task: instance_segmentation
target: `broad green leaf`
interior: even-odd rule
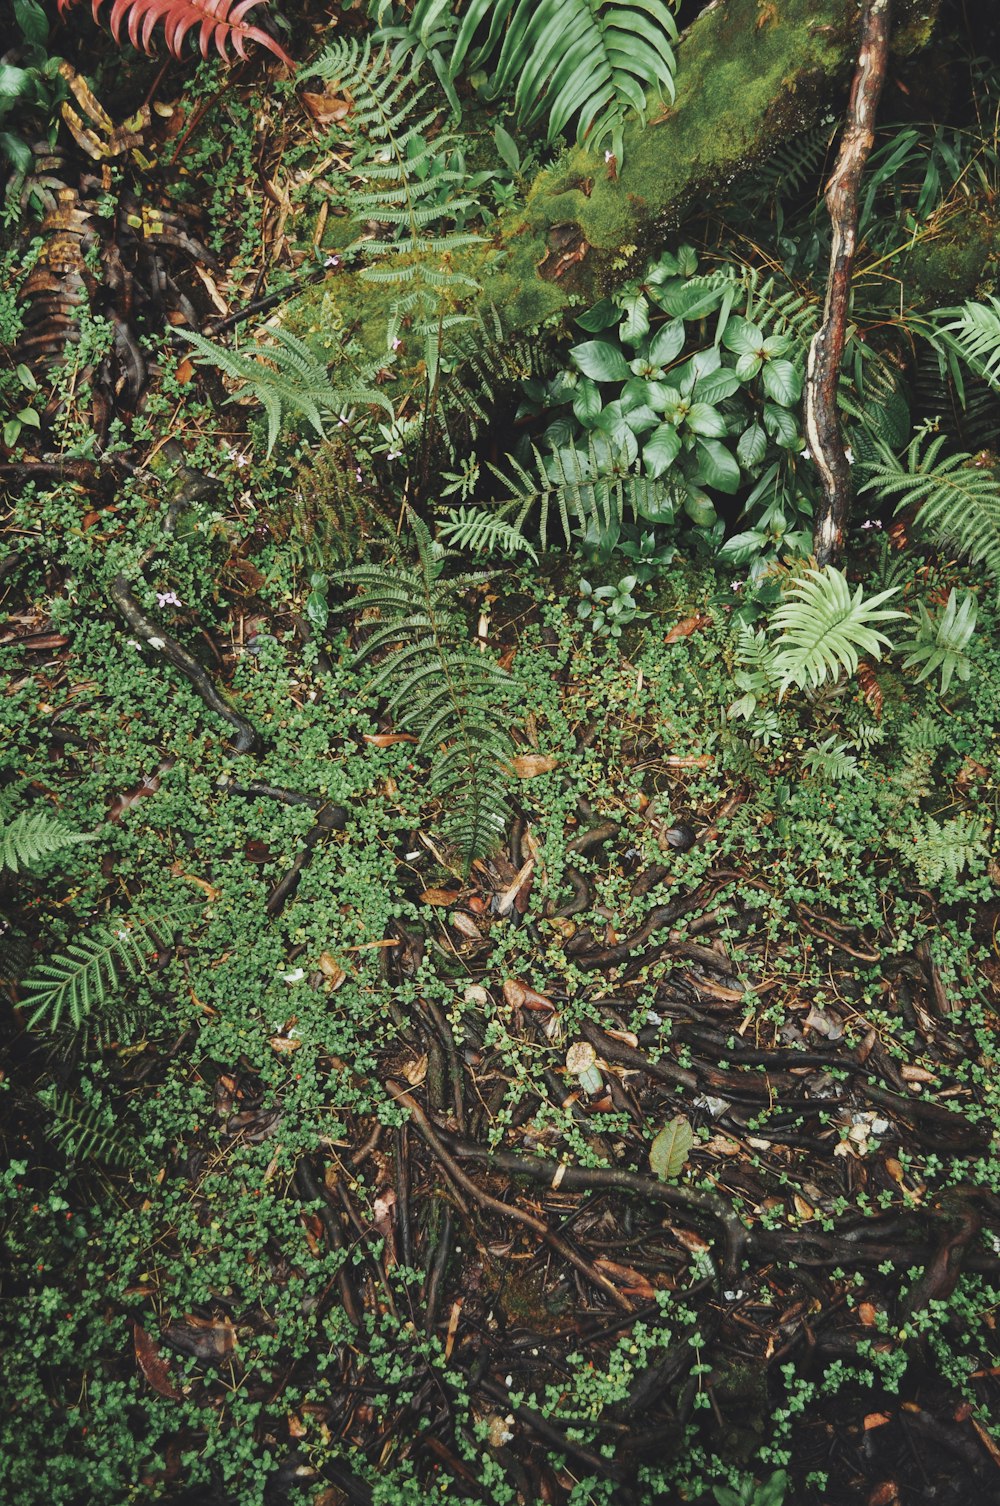
[[[609,297],[602,299],[590,309],[575,317],[575,322],[590,333],[598,332],[615,323],[619,315],[618,305]]]
[[[718,410],[705,402],[699,402],[692,405],[687,415],[687,424],[691,431],[697,434],[713,438],[721,438],[727,434],[726,420]]]
[[[700,528],[710,528],[717,522],[717,514],[714,505],[709,497],[703,492],[696,490],[690,490],[686,496],[684,502],[684,510],[693,523]]]
[[[676,460],[681,448],[681,440],[677,430],[671,423],[661,423],[643,447],[643,462],[648,473],[655,479],[665,473]]]
[[[650,406],[661,412],[672,411],[678,406],[681,400],[681,393],[675,386],[659,382],[648,382],[647,387],[647,400]]]
[[[740,437],[737,446],[737,456],[740,463],[745,469],[750,469],[762,462],[766,453],[767,445],[767,440],[764,428],[760,424],[755,422],[748,427]]]
[[[620,301],[624,316],[619,326],[619,335],[622,341],[632,345],[637,345],[649,331],[650,326],[648,301],[643,293],[637,292],[628,295]]]
[[[739,465],[732,453],[719,440],[710,438],[705,439],[699,438],[697,442],[698,464],[698,479],[704,485],[727,494],[734,494],[739,487],[741,478]]]
[[[758,355],[763,348],[766,339],[758,326],[741,316],[735,315],[729,319],[722,341],[728,349],[739,355]]]
[[[747,353],[739,356],[734,370],[741,383],[745,383],[754,379],[759,373],[764,362],[760,354],[756,353]]]
[[[780,407],[770,403],[765,403],[763,413],[764,426],[767,431],[782,447],[796,449],[800,441],[799,426],[795,416],[787,407]]]
[[[783,359],[766,361],[763,371],[763,383],[766,391],[773,401],[789,408],[796,404],[801,396],[802,388],[802,380],[796,368],[790,361]]]
[[[699,401],[715,404],[733,396],[740,388],[741,384],[736,372],[730,368],[721,368],[715,371],[699,377],[694,388],[694,392]]]
[[[687,320],[695,320],[706,316],[718,307],[724,295],[724,289],[720,287],[706,287],[699,282],[686,282],[672,288],[664,288],[659,298],[660,304],[669,315]]]
[[[638,507],[639,514],[646,520],[656,524],[670,524],[674,522],[676,511],[674,495],[665,487],[653,492],[649,487],[642,490]]]
[[[768,535],[758,530],[749,530],[735,535],[725,542],[719,552],[719,557],[735,564],[747,563],[766,548],[770,541]]]
[[[573,411],[580,423],[589,428],[597,421],[602,409],[602,403],[599,387],[587,377],[579,382],[573,397]]]
[[[649,1163],[654,1175],[665,1181],[676,1179],[682,1173],[694,1143],[694,1132],[687,1116],[677,1115],[660,1130],[649,1149]]]
[[[588,341],[573,347],[569,352],[571,360],[585,375],[597,381],[625,381],[629,375],[629,370],[621,350],[605,341]]]
[[[657,366],[666,366],[676,359],[683,349],[685,341],[685,331],[683,321],[675,319],[667,322],[658,329],[650,342],[648,354],[651,363]]]

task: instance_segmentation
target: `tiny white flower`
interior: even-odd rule
[[[128,646],[134,649],[139,650],[141,649],[141,644],[137,640],[129,638],[131,639],[126,640]]]
[[[326,257],[324,265],[328,268],[337,268],[340,264],[340,258],[336,255],[330,255]]]
[[[393,351],[400,349],[403,343],[401,339],[397,337],[393,339],[391,347]]]
[[[288,972],[278,974],[279,979],[289,984],[296,983],[303,980],[306,976],[305,970],[301,967],[297,967]]]
[[[157,650],[163,650],[165,647],[165,639],[158,637],[150,637],[148,640],[149,646]]]

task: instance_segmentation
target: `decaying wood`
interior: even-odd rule
[[[821,567],[840,556],[852,491],[851,472],[839,419],[837,389],[850,303],[853,267],[857,242],[859,185],[874,138],[874,122],[887,67],[891,21],[891,0],[866,0],[862,21],[861,40],[838,159],[824,194],[833,230],[823,323],[812,340],[808,357],[805,390],[805,424],[807,444],[820,475],[822,496],[815,520],[814,552]]]

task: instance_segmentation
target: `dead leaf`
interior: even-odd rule
[[[632,1268],[601,1256],[594,1260],[595,1268],[611,1276],[627,1295],[634,1295],[648,1301],[655,1300],[656,1293],[655,1289],[646,1277]]]
[[[318,125],[324,126],[341,121],[347,117],[353,108],[353,102],[349,95],[341,96],[303,91],[299,96],[303,104]]]
[[[382,748],[402,743],[417,743],[417,737],[411,734],[399,733],[384,733],[380,734],[363,734],[363,740],[371,745]]]
[[[502,915],[507,913],[513,906],[523,886],[527,884],[531,878],[535,865],[535,858],[529,858],[522,866],[512,882],[499,898],[497,905],[497,914]]]
[[[795,1209],[800,1218],[807,1221],[813,1218],[815,1209],[806,1200],[797,1193],[793,1195],[793,1201]]]
[[[813,1031],[832,1041],[837,1041],[844,1035],[843,1027],[836,1018],[813,1005],[810,1008],[804,1023],[805,1028]]]
[[[348,975],[333,956],[329,953],[324,951],[320,956],[318,960],[319,969],[330,984],[329,992],[333,992],[342,986]]]
[[[907,1082],[916,1084],[933,1083],[937,1081],[937,1076],[923,1068],[912,1065],[903,1065],[900,1069],[900,1075]]]
[[[875,1488],[868,1498],[867,1506],[896,1506],[900,1499],[897,1485],[895,1481],[889,1480],[883,1482]]]
[[[710,616],[699,613],[686,618],[674,625],[663,641],[669,645],[691,635],[701,628],[710,625],[712,620]]]
[[[520,1008],[524,1005],[527,991],[524,984],[514,978],[506,978],[503,984],[503,991],[504,999],[511,1008]]]
[[[670,767],[708,768],[714,760],[714,756],[709,754],[701,755],[665,755],[661,760],[664,765]]]
[[[871,1327],[876,1325],[878,1316],[878,1310],[871,1302],[863,1302],[859,1304],[857,1311],[859,1318],[863,1326]]]
[[[869,1431],[888,1424],[891,1420],[890,1414],[883,1412],[873,1412],[866,1415],[864,1419],[864,1430]]]
[[[423,1053],[419,1058],[409,1060],[402,1068],[402,1074],[406,1079],[410,1086],[418,1086],[425,1080],[428,1062],[427,1054]]]
[[[553,770],[558,765],[558,759],[553,755],[544,755],[533,753],[517,755],[511,762],[511,768],[516,776],[523,779],[529,779],[537,777]]]
[[[482,934],[472,918],[460,911],[456,911],[450,918],[450,924],[460,935],[469,940],[482,940]]]
[[[425,890],[419,896],[421,902],[428,905],[439,907],[449,907],[455,904],[459,897],[459,891],[455,891],[432,887]]]
[[[276,1035],[269,1038],[269,1043],[274,1051],[278,1054],[290,1054],[301,1047],[302,1041],[297,1038],[280,1035]]]
[[[207,1319],[192,1315],[187,1316],[168,1325],[162,1330],[162,1338],[175,1349],[191,1356],[203,1363],[217,1363],[230,1357],[238,1346],[235,1328],[228,1317],[220,1319]]]
[[[134,1322],[133,1329],[135,1356],[141,1372],[152,1389],[165,1398],[179,1400],[182,1394],[171,1378],[168,1366],[155,1342],[140,1324]]]

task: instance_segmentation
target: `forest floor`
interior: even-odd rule
[[[17,930],[34,962],[134,933],[138,958],[125,987],[71,1032],[37,1031],[13,984],[3,1006],[5,1404],[4,1492],[18,1502],[269,1502],[778,1502],[785,1469],[795,1506],[943,1506],[1000,1500],[1000,1256],[998,867],[986,846],[961,865],[914,836],[930,788],[954,811],[995,812],[1000,725],[1000,617],[983,599],[971,681],[944,696],[887,668],[829,693],[787,697],[773,747],[748,742],[730,708],[746,688],[733,652],[740,593],[708,567],[669,565],[643,600],[650,614],[611,642],[582,626],[566,561],[495,569],[463,598],[482,646],[510,675],[505,712],[516,747],[505,845],[465,873],[442,847],[425,767],[354,658],[367,630],[347,572],[322,623],[300,529],[331,526],[305,463],[264,459],[259,434],[168,333],[172,322],[220,333],[288,277],[335,275],[292,195],[297,167],[314,183],[307,112],[292,124],[248,83],[204,66],[195,88],[146,127],[158,172],[115,168],[115,210],[108,171],[70,144],[47,169],[68,192],[60,220],[22,230],[7,258],[23,280],[34,235],[79,234],[84,262],[59,295],[101,304],[114,346],[85,327],[50,440],[3,463],[2,747],[6,817],[37,799],[94,839],[4,882]],[[839,783],[801,750],[865,727],[868,751]],[[960,571],[912,562],[913,578],[946,595]],[[139,190],[166,230],[140,243],[133,227]],[[398,505],[380,477],[364,477],[373,513]],[[50,322],[38,347],[39,377],[52,357]]]

